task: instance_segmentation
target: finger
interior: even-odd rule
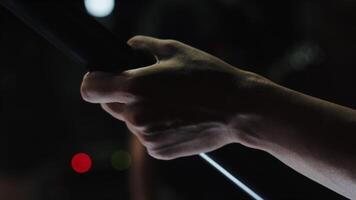
[[[202,152],[206,152],[210,150],[208,147],[200,147],[202,142],[202,139],[197,140],[195,139],[191,139],[193,140],[188,140],[184,142],[170,145],[163,146],[160,148],[147,148],[148,152],[148,154],[157,159],[164,160],[169,160],[176,159],[176,158],[189,156],[196,155]]]
[[[144,102],[139,102],[126,105],[123,113],[122,114],[126,121],[137,127],[144,128],[143,130],[145,134],[150,135],[157,134],[155,133],[169,129],[173,129],[185,126],[200,124],[219,122],[223,123],[225,119],[215,112],[202,108],[176,104],[175,102],[163,102],[148,101]]]
[[[136,36],[132,38],[127,42],[132,48],[142,50],[148,51],[155,55],[158,61],[161,60],[167,59],[171,57],[176,53],[178,49],[179,44],[180,43],[173,40],[163,40],[151,37],[145,36]]]
[[[108,113],[115,118],[119,120],[124,121],[124,118],[123,113],[125,108],[125,104],[119,103],[103,103],[105,104],[101,104],[102,109],[106,111]]]
[[[152,150],[165,148],[183,143],[184,143],[195,138],[196,136],[196,132],[195,127],[191,126],[183,126],[185,127],[174,128],[158,132],[154,134],[150,134],[140,133],[140,136],[142,140],[144,146]]]
[[[180,106],[172,104],[157,102],[139,102],[137,103],[127,104],[124,111],[122,115],[125,121],[129,123],[138,128],[141,128],[144,134],[149,135],[153,135],[159,132],[169,129],[173,129],[184,126],[198,123],[204,120],[210,120],[209,118],[203,117],[196,113],[193,109]]]
[[[185,140],[184,142],[176,143],[177,144],[163,146],[162,148],[147,148],[149,154],[153,157],[157,159],[164,160],[170,160],[182,157],[192,156],[197,154],[209,152],[215,150],[224,146],[224,143],[219,142],[219,140],[215,140],[210,138],[207,134],[207,136],[198,132],[193,132],[190,134],[197,136],[189,140]],[[183,134],[185,133],[180,133]]]
[[[191,132],[185,131],[182,129],[172,129],[164,131],[163,131],[159,134],[152,135],[148,135],[144,132],[142,128],[137,128],[139,127],[134,126],[128,122],[126,122],[127,127],[130,131],[132,133],[137,137],[141,144],[145,146],[148,149],[161,149],[170,146],[174,146],[180,143],[184,143],[194,137],[193,133]]]
[[[152,143],[154,148],[156,149],[160,149],[167,146],[174,146],[192,140],[197,139],[201,140],[203,138],[201,137],[214,136],[214,138],[216,138],[220,135],[221,135],[217,130],[216,126],[218,126],[218,124],[210,123],[201,123],[198,125],[186,125],[178,127],[168,129],[155,132],[154,134],[145,134],[143,135],[148,137],[143,137],[143,138]]]
[[[81,87],[81,94],[83,99],[91,103],[114,103],[112,102],[127,103],[133,101],[134,96],[128,92],[129,85],[128,76],[124,73],[116,75],[110,73],[100,72],[89,72],[84,76]]]
[[[129,131],[136,136],[136,137],[140,142],[143,146],[145,143],[145,141],[143,137],[141,136],[143,136],[142,131],[141,129],[134,126],[128,122],[126,122],[126,125]]]

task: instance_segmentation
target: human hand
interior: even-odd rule
[[[134,48],[149,51],[157,57],[157,63],[151,66],[131,70],[118,74],[112,74],[100,72],[92,72],[85,75],[82,85],[81,92],[84,99],[92,103],[100,103],[103,109],[116,118],[125,122],[130,131],[136,135],[140,141],[147,149],[150,155],[159,159],[172,159],[211,151],[230,143],[239,142],[248,144],[246,133],[241,129],[242,125],[236,123],[236,117],[243,119],[245,112],[255,106],[258,90],[267,80],[255,74],[240,70],[211,55],[179,42],[171,40],[163,40],[142,36],[136,36],[127,43]]]

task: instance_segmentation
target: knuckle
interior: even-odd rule
[[[160,139],[159,135],[151,135],[144,133],[142,133],[141,136],[142,141],[145,147],[146,146],[148,148],[153,149],[157,149],[161,148],[164,144],[164,142]]]
[[[161,160],[171,160],[176,158],[172,155],[173,154],[167,152],[167,151],[162,150],[158,150],[148,149],[148,153],[151,157]]]
[[[162,47],[164,51],[171,54],[176,53],[179,47],[179,42],[175,40],[167,39],[168,40],[164,40],[162,44]]]
[[[168,47],[173,47],[173,48],[178,46],[178,41],[171,39],[166,39],[165,41],[164,39],[164,44]]]
[[[141,35],[138,35],[134,36],[130,39],[133,40],[141,40],[145,38],[145,36]]]
[[[146,140],[146,139],[141,137],[142,144],[148,149],[154,149],[158,147],[159,145],[155,142]]]
[[[135,35],[137,36],[133,36],[131,39],[130,38],[128,42],[132,44],[133,43],[144,40],[145,37],[141,35]]]

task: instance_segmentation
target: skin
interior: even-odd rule
[[[356,199],[356,111],[351,109],[293,91],[256,74],[238,69],[209,54],[174,40],[161,40],[154,38],[142,36],[136,36],[127,42],[134,48],[149,51],[157,57],[157,63],[151,66],[131,70],[118,74],[111,74],[99,72],[92,72],[85,75],[81,89],[82,97],[88,102],[100,104],[102,108],[114,117],[124,122],[130,130],[146,148],[149,154],[155,158],[167,160],[209,152],[231,143],[239,143],[249,147],[268,152],[295,170],[315,181],[351,199]]]

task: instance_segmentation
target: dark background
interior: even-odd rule
[[[86,103],[81,100],[79,91],[81,79],[85,72],[85,67],[68,58],[52,46],[4,9],[0,7],[0,171],[0,198],[25,200],[60,199],[130,199],[129,178],[131,169],[118,171],[111,166],[110,157],[117,150],[129,151],[129,136],[123,124],[113,119],[102,111],[99,106]],[[356,1],[348,0],[291,1],[287,0],[274,1],[242,0],[122,0],[117,2],[115,12],[110,16],[99,20],[120,37],[126,39],[138,34],[179,40],[215,55],[235,66],[261,74],[283,85],[302,92],[350,107],[356,108],[355,78],[356,72]],[[236,145],[230,145],[210,154],[267,199],[342,199],[344,198],[302,176],[290,169],[268,154]],[[191,157],[170,161],[159,161],[148,159],[155,169],[145,172],[154,179],[154,185],[149,185],[154,189],[155,199],[168,199],[172,200],[189,199],[245,199],[249,198],[209,166],[197,157]],[[76,174],[70,167],[71,157],[78,152],[87,152],[93,159],[93,168],[86,174]]]

